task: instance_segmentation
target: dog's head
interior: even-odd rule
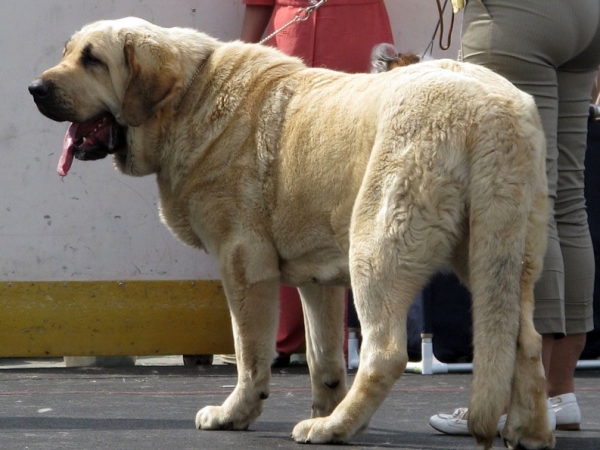
[[[43,73],[29,85],[29,89],[40,112],[52,120],[72,122],[65,137],[62,154],[58,169],[59,174],[66,175],[73,159],[90,160],[103,158],[112,153],[126,157],[129,133],[133,127],[140,127],[155,117],[160,110],[167,105],[172,105],[189,77],[189,69],[184,70],[181,57],[169,31],[137,18],[127,18],[114,21],[101,21],[85,26],[68,41],[59,64]]]

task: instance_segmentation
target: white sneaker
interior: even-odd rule
[[[466,417],[468,412],[468,408],[457,408],[453,414],[438,414],[431,417],[429,423],[433,428],[443,433],[451,435],[463,435],[468,436],[470,434]],[[548,399],[548,418],[550,426],[553,431],[556,429],[556,418],[553,407],[553,405]],[[499,434],[504,427],[507,419],[507,414],[503,414],[500,418],[497,427],[497,431]]]
[[[567,393],[549,399],[556,417],[556,430],[564,430],[573,431],[580,430],[581,412],[574,393]]]
[[[548,419],[550,426],[551,430],[554,431],[557,429],[557,419],[554,408],[552,404],[550,399],[547,400],[548,415]]]
[[[463,407],[455,410],[453,414],[443,414],[443,413],[432,416],[429,421],[430,426],[443,433],[451,435],[456,435],[469,436],[468,423],[466,417],[469,409]],[[508,415],[504,414],[499,419],[497,430],[500,432],[504,426]]]
[[[468,412],[468,408],[457,408],[453,414],[445,414],[443,413],[432,416],[429,421],[430,426],[443,433],[451,435],[470,435],[465,417]]]

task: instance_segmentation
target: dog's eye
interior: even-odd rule
[[[91,46],[86,46],[82,53],[81,60],[82,64],[86,67],[90,67],[99,66],[103,65],[103,62],[92,54],[92,50]]]

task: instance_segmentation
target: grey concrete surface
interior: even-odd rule
[[[273,370],[271,397],[265,402],[264,414],[245,432],[195,430],[193,421],[196,411],[202,406],[222,403],[236,382],[235,367],[221,364],[205,367],[184,367],[180,357],[139,358],[136,367],[110,368],[65,368],[62,359],[36,360],[0,360],[0,449],[62,450],[131,449],[299,449],[321,449],[330,447],[317,445],[301,446],[288,438],[294,424],[310,415],[310,382],[305,365]],[[471,374],[450,374],[429,376],[405,374],[397,383],[387,399],[374,417],[368,430],[344,447],[360,449],[474,449],[474,438],[447,436],[438,433],[427,424],[431,414],[442,411],[451,412],[454,408],[467,404],[471,379]],[[582,431],[577,432],[557,432],[557,450],[600,450],[600,371],[577,371],[576,383],[578,399],[583,413]],[[496,448],[503,448],[502,440],[497,439]],[[349,383],[354,378],[350,372]]]

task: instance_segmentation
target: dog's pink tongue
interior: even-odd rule
[[[74,157],[74,145],[76,138],[77,128],[78,130],[78,124],[72,122],[65,135],[63,142],[63,146],[57,169],[57,173],[61,176],[66,176],[72,164]]]

